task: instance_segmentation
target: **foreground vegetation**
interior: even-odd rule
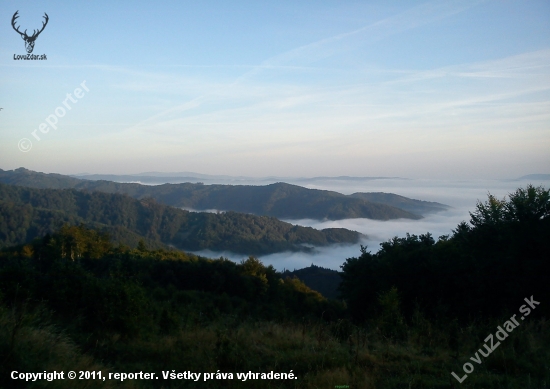
[[[12,370],[25,371],[81,370],[109,372],[160,372],[169,370],[199,372],[288,372],[292,370],[299,379],[294,381],[262,380],[243,382],[236,379],[193,382],[184,380],[132,381],[74,381],[36,382],[33,388],[107,388],[114,387],[137,388],[178,388],[182,387],[227,388],[333,388],[337,385],[347,385],[351,388],[519,388],[544,388],[550,377],[548,369],[550,338],[549,321],[534,318],[513,333],[513,337],[505,342],[460,385],[450,374],[452,370],[460,374],[464,362],[481,346],[482,340],[503,322],[476,322],[459,329],[459,336],[456,340],[443,325],[434,325],[421,319],[407,327],[405,335],[398,340],[384,337],[375,328],[356,327],[343,320],[331,323],[304,321],[280,322],[237,318],[233,316],[222,316],[215,320],[190,318],[170,334],[157,333],[125,340],[117,332],[98,338],[93,345],[74,341],[76,336],[52,323],[45,311],[14,311],[3,308],[0,314],[0,340],[1,354],[8,358],[0,370],[3,388],[25,388],[30,386],[7,378]]]
[[[543,388],[550,383],[550,339],[548,266],[550,193],[542,188],[527,187],[511,195],[508,201],[491,198],[478,206],[469,225],[461,224],[453,235],[434,241],[429,235],[409,236],[387,242],[376,255],[363,250],[361,256],[345,261],[341,291],[345,301],[328,300],[295,278],[286,278],[252,256],[238,265],[222,258],[213,260],[173,251],[148,249],[143,240],[135,249],[112,243],[105,234],[85,227],[66,226],[58,232],[28,244],[0,251],[0,386],[7,388],[108,388],[113,387],[136,388],[332,388],[339,386],[370,389],[411,388]],[[104,372],[181,372],[294,372],[298,380],[212,380],[196,382],[187,380],[81,381],[38,381],[31,384],[8,379],[12,370],[24,372],[98,370]],[[480,363],[472,362],[488,337],[511,318],[532,294],[540,304]],[[450,372],[462,377],[465,362],[476,368],[460,385]]]

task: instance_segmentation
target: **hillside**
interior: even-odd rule
[[[54,173],[48,174],[33,171],[23,168],[19,168],[11,171],[5,171],[0,168],[0,183],[22,186],[41,189],[63,189],[74,188],[83,181],[82,180],[68,176]]]
[[[119,248],[97,231],[81,227],[65,227],[51,235],[27,245],[0,250],[0,374],[0,388],[31,388],[26,381],[9,378],[13,371],[31,369],[77,371],[92,371],[106,376],[109,371],[125,372],[144,371],[155,372],[159,380],[99,380],[59,380],[52,383],[43,379],[36,388],[144,388],[221,387],[208,384],[165,379],[160,372],[171,367],[201,372],[207,370],[230,372],[258,371],[258,362],[277,371],[294,371],[303,380],[308,372],[306,362],[311,361],[309,347],[314,341],[313,333],[307,332],[308,346],[301,350],[293,340],[290,351],[281,353],[278,330],[276,334],[268,334],[274,327],[273,320],[284,321],[315,320],[320,315],[337,317],[344,309],[343,304],[329,302],[295,278],[283,278],[270,266],[266,267],[253,256],[237,264],[222,258],[213,260],[173,251]],[[234,342],[234,329],[245,330],[248,324],[259,343]],[[235,382],[231,387],[243,387],[238,380],[228,381],[223,386]],[[338,366],[345,365],[345,359],[339,357]],[[257,347],[267,351],[258,355]],[[244,344],[249,351],[242,353]]]
[[[326,298],[331,299],[338,299],[340,296],[338,289],[342,281],[341,272],[334,270],[312,265],[309,267],[292,271],[286,270],[282,272],[282,276],[287,277],[296,277],[308,287],[320,293]]]
[[[176,207],[198,210],[208,210],[213,209],[240,212],[286,219],[298,219],[337,220],[349,218],[366,218],[380,220],[386,220],[402,218],[419,219],[423,216],[396,207],[387,203],[373,202],[357,196],[348,196],[332,191],[309,189],[285,183],[279,183],[262,186],[240,185],[209,185],[185,183],[181,184],[167,184],[152,186],[130,183],[118,183],[110,181],[97,181],[81,180],[64,175],[38,173],[21,168],[11,171],[0,170],[0,182],[28,187],[58,189],[64,188],[125,194],[138,199],[150,197],[161,203]]]
[[[362,235],[357,232],[344,229],[327,229],[319,231],[309,227],[296,226],[270,217],[228,212],[215,214],[191,212],[160,204],[151,199],[136,200],[126,195],[97,192],[80,191],[73,189],[36,189],[0,184],[0,247],[28,242],[47,233],[51,233],[65,223],[74,225],[82,223],[100,228],[121,238],[122,242],[127,244],[141,237],[156,244],[172,245],[178,248],[192,251],[206,249],[217,251],[228,251],[249,255],[256,255],[287,251],[308,251],[313,246],[324,246],[335,243],[357,243]]]
[[[411,213],[422,215],[448,210],[450,207],[444,204],[413,199],[391,193],[375,192],[363,193],[359,192],[351,194],[350,197],[360,198],[370,202],[383,204],[405,210]]]

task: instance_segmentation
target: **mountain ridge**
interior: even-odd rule
[[[124,194],[113,194],[96,191],[85,191],[73,189],[37,189],[0,183],[0,246],[27,243],[33,239],[54,231],[64,224],[75,225],[83,224],[101,228],[110,232],[115,232],[125,238],[124,243],[129,239],[134,241],[142,237],[160,247],[170,245],[183,250],[196,251],[207,249],[214,251],[226,251],[248,255],[260,255],[286,251],[311,251],[313,247],[340,243],[355,244],[364,236],[358,232],[340,228],[318,230],[308,227],[303,227],[284,222],[272,217],[229,212],[215,214],[191,212],[161,204],[150,198],[136,199]]]
[[[378,220],[388,220],[402,218],[419,220],[422,216],[409,210],[396,207],[388,203],[368,201],[357,194],[347,196],[338,192],[306,188],[296,185],[284,183],[277,183],[266,185],[233,185],[190,183],[166,184],[151,186],[134,183],[121,183],[109,181],[92,181],[56,174],[48,174],[35,172],[22,168],[11,171],[0,170],[0,181],[9,184],[39,188],[94,190],[109,193],[125,193],[137,199],[151,197],[164,204],[182,208],[201,210],[215,209],[248,213],[269,216],[291,220],[302,219],[335,220],[351,218],[366,218]],[[435,212],[445,209],[445,204],[422,202],[425,208],[432,207],[431,211]],[[416,209],[423,209],[416,204]],[[420,202],[420,200],[407,199],[413,201]]]

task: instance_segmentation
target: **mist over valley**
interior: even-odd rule
[[[282,218],[286,222],[302,226],[312,227],[316,229],[341,228],[359,232],[365,236],[358,244],[346,245],[341,244],[327,247],[316,247],[310,252],[285,252],[259,256],[266,265],[272,265],[278,270],[303,268],[312,265],[338,270],[346,258],[360,256],[360,245],[367,246],[369,252],[377,252],[381,243],[396,237],[404,237],[407,233],[417,235],[429,233],[436,239],[443,235],[450,235],[459,223],[470,220],[470,212],[474,211],[478,201],[485,202],[489,193],[500,199],[515,191],[518,187],[530,184],[546,187],[550,186],[550,174],[535,174],[509,179],[466,180],[440,179],[412,179],[397,177],[316,177],[311,178],[273,177],[260,178],[204,175],[187,172],[185,177],[197,182],[216,184],[268,185],[286,180],[285,182],[311,189],[334,191],[346,195],[357,193],[391,193],[408,198],[450,206],[446,208],[438,208],[433,212],[424,213],[422,218],[415,220],[400,218],[384,221],[365,218],[348,218],[337,220],[321,220],[309,218],[300,219]],[[119,179],[121,183],[131,177],[150,176],[149,185],[155,179],[157,185],[165,183],[182,183],[182,175],[174,173],[144,173],[139,175],[125,176],[77,176],[81,178]],[[241,255],[226,251],[199,250],[194,253],[210,257],[225,257],[238,262],[245,258]],[[224,210],[211,208],[210,212],[219,212]],[[190,208],[185,208],[191,211],[206,211]]]
[[[410,198],[450,205],[449,209],[425,215],[420,220],[399,219],[383,221],[363,218],[337,220],[283,219],[293,224],[321,229],[326,228],[344,228],[360,232],[366,236],[360,243],[352,245],[340,245],[332,247],[317,248],[311,253],[293,253],[289,252],[272,254],[259,257],[265,264],[272,265],[279,270],[304,268],[312,264],[323,267],[338,270],[346,258],[360,256],[360,245],[367,246],[369,251],[378,252],[379,244],[395,237],[404,237],[407,233],[416,235],[431,233],[435,239],[443,235],[450,235],[460,222],[470,220],[470,212],[474,211],[478,201],[485,202],[489,193],[501,199],[513,192],[520,186],[524,186],[530,183],[536,186],[550,187],[550,175],[536,175],[534,180],[529,177],[523,179],[495,180],[444,180],[387,178],[358,180],[328,179],[318,180],[313,184],[307,180],[291,180],[295,184],[314,189],[330,190],[345,194],[351,194],[359,192],[381,192],[398,194]],[[202,251],[198,254],[214,257],[224,256],[236,261],[242,260],[242,257],[229,252]]]

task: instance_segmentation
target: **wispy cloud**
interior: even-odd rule
[[[216,96],[223,95],[239,95],[236,87],[252,77],[257,76],[263,72],[276,69],[290,71],[323,71],[310,65],[321,59],[326,58],[367,43],[372,42],[422,26],[454,15],[484,2],[484,0],[466,1],[453,0],[444,2],[436,1],[428,2],[411,8],[390,17],[371,23],[360,28],[345,32],[298,47],[267,59],[257,66],[253,66],[246,72],[228,84],[222,85],[208,89],[205,93],[156,114],[141,122],[138,126],[149,124],[166,116],[190,111],[190,107],[197,108]],[[276,105],[285,104],[279,101]],[[293,97],[293,99],[301,99],[301,97]],[[177,83],[177,78],[172,84]]]
[[[454,0],[445,2],[437,1],[428,2],[411,8],[392,16],[364,26],[354,30],[345,32],[301,46],[267,59],[257,66],[238,78],[235,82],[240,82],[265,70],[288,66],[292,64],[312,64],[319,60],[370,42],[374,42],[451,16],[464,11],[487,0],[463,1]],[[354,43],[346,42],[355,39]]]
[[[421,71],[402,71],[403,76],[387,82],[390,84],[405,83],[411,83],[447,77],[480,78],[484,78],[489,79],[493,78],[512,79],[510,78],[522,79],[543,76],[540,81],[546,81],[545,85],[550,85],[550,79],[548,76],[550,73],[550,49],[544,49],[511,56],[494,60],[485,61],[455,65],[440,68]]]

